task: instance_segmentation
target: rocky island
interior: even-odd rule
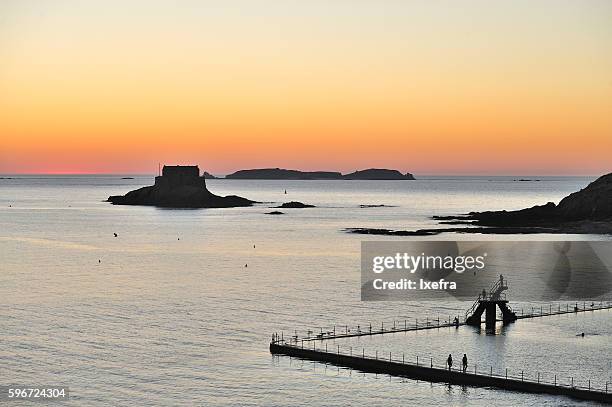
[[[205,179],[200,173],[198,166],[164,166],[160,176],[155,177],[155,184],[135,190],[129,192],[125,195],[110,196],[107,201],[115,205],[141,205],[174,208],[221,208],[250,206],[256,202],[234,195],[222,197],[214,194],[207,189]]]
[[[415,180],[414,176],[410,173],[403,174],[397,170],[383,169],[368,169],[364,170],[356,171],[352,173],[344,175],[342,179],[351,180]]]
[[[524,209],[512,211],[497,211],[471,212],[465,215],[449,216],[434,216],[441,224],[454,225],[461,225],[461,227],[428,229],[423,229],[414,231],[381,229],[357,228],[346,229],[351,233],[383,235],[414,236],[432,235],[447,232],[497,234],[552,233],[603,234],[612,234],[612,172],[599,178],[580,191],[575,192],[562,199],[556,206],[553,202]]]
[[[316,171],[308,172],[296,170],[273,168],[267,168],[263,169],[258,169],[240,170],[226,176],[225,179],[256,179],[279,180],[415,180],[414,176],[409,173],[403,174],[397,170],[383,169],[369,169],[357,171],[344,175],[339,172],[325,171]]]

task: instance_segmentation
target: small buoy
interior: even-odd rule
[[[114,237],[118,237],[117,233],[114,233]]]
[[[254,248],[257,246],[253,245],[253,249]]]
[[[98,262],[101,263],[101,260],[99,258]]]
[[[584,332],[580,335],[583,337],[585,336]]]
[[[176,239],[180,241],[180,238],[178,238]]]
[[[248,267],[248,264],[245,264],[244,268],[245,266],[245,268]]]

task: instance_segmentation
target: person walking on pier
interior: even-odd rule
[[[451,371],[453,362],[452,356],[450,353],[447,360],[448,370]]]
[[[463,357],[462,361],[463,373],[466,373],[467,368],[468,364],[468,360],[466,354],[464,354]]]

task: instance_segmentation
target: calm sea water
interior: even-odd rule
[[[118,176],[17,176],[0,180],[0,384],[65,384],[72,390],[69,405],[87,406],[130,405],[297,405],[320,406],[371,405],[576,405],[574,399],[429,383],[359,372],[269,354],[268,345],[272,333],[381,322],[460,313],[472,304],[450,300],[439,302],[360,302],[360,236],[342,232],[347,227],[384,227],[414,229],[435,225],[428,216],[489,209],[513,209],[558,200],[587,185],[591,178],[545,178],[538,182],[513,182],[514,177],[433,177],[411,182],[331,181],[263,181],[209,180],[209,188],[217,194],[235,194],[259,201],[277,203],[294,200],[315,204],[318,208],[289,210],[282,216],[265,215],[270,204],[231,209],[178,210],[117,206],[102,202],[109,196],[153,183],[150,176],[126,180]],[[457,360],[467,351],[473,363],[488,369],[551,373],[604,385],[612,379],[612,312],[600,312],[519,322],[491,337],[469,328],[394,335],[341,342],[345,346],[414,356],[441,358],[452,352]],[[589,236],[487,236],[491,239],[585,239]],[[448,235],[434,239],[480,239],[484,237]],[[379,208],[359,208],[361,204],[394,206]],[[575,337],[578,332],[588,333],[585,338]]]

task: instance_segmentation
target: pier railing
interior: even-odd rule
[[[450,328],[465,325],[459,318],[459,313],[455,316],[446,314],[433,317],[417,318],[397,320],[375,323],[369,322],[362,325],[334,325],[330,327],[319,327],[315,329],[310,329],[302,333],[295,330],[290,334],[283,332],[279,333],[279,338],[289,341],[319,341],[373,335],[414,331],[441,328]],[[612,301],[582,301],[584,302],[561,303],[527,306],[513,309],[519,319],[534,318],[599,310],[612,309]],[[458,322],[454,322],[456,317]]]
[[[347,356],[353,358],[358,358],[364,361],[381,361],[415,367],[420,367],[434,369],[479,377],[495,378],[501,380],[513,381],[571,389],[608,394],[612,393],[612,382],[607,378],[585,379],[562,373],[532,371],[504,368],[500,369],[483,363],[470,363],[464,371],[460,360],[456,360],[449,369],[445,358],[441,364],[439,358],[435,358],[431,355],[427,356],[401,353],[394,354],[390,351],[368,350],[364,347],[343,346],[336,344],[330,345],[326,342],[306,341],[302,340],[297,342],[284,340],[279,338],[271,343],[287,348],[304,349],[327,355],[329,360],[333,360],[333,356]]]

